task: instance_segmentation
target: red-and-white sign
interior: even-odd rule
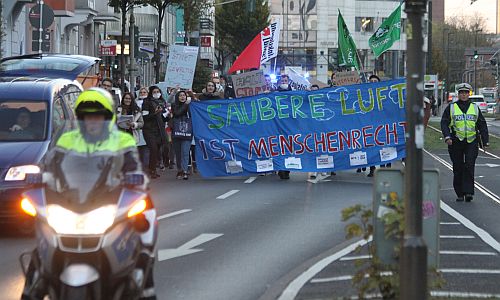
[[[201,47],[211,47],[212,45],[212,37],[210,36],[201,36],[200,39],[200,43]]]
[[[117,40],[102,40],[100,46],[100,55],[103,56],[116,56],[117,54],[116,47],[117,49]]]

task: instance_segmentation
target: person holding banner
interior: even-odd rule
[[[282,76],[281,74],[280,82],[278,86],[277,91],[282,92],[288,91],[292,91],[292,88],[289,83],[289,79],[288,75],[284,74]],[[278,176],[283,180],[290,179],[290,171],[284,170],[279,170],[278,172]]]
[[[207,83],[205,88],[201,95],[197,98],[200,100],[213,100],[222,99],[221,95],[216,91],[216,84],[212,81],[207,82]]]
[[[181,179],[188,180],[188,166],[191,146],[191,142],[193,137],[193,133],[191,117],[189,111],[189,105],[191,101],[188,98],[186,91],[178,91],[175,96],[175,101],[172,106],[173,122],[172,135],[174,151],[176,156],[177,173],[176,178]]]

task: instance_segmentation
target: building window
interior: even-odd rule
[[[355,31],[358,32],[373,32],[374,30],[373,21],[374,23],[374,18],[372,17],[356,17],[355,20]]]

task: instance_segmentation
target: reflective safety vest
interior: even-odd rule
[[[63,152],[68,151],[84,154],[98,154],[109,153],[113,155],[119,154],[123,154],[126,152],[136,150],[136,146],[135,139],[130,134],[117,130],[111,130],[106,140],[93,144],[86,141],[78,129],[64,133],[57,141],[57,148]]]
[[[475,103],[471,103],[466,113],[462,111],[457,103],[453,103],[450,108],[451,122],[450,127],[454,129],[457,137],[462,142],[465,138],[468,143],[472,143],[476,138],[476,124],[478,117],[478,108]]]

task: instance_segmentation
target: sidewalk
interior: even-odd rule
[[[465,209],[449,199],[454,199],[454,193],[451,187],[452,175],[450,171],[443,167],[441,171],[441,199],[440,216],[439,241],[440,245],[439,268],[445,283],[442,289],[431,289],[432,299],[500,299],[500,247],[499,243],[481,228],[485,228],[481,220],[474,219],[470,221],[455,209]],[[291,282],[279,300],[315,300],[338,299],[357,299],[357,290],[352,283],[352,277],[359,268],[356,263],[365,262],[369,259],[368,252],[368,244],[363,245],[359,254],[345,245],[317,257],[314,263],[306,268],[304,273]],[[470,210],[486,206],[488,200],[485,196],[478,192],[475,199],[471,204]],[[424,155],[424,166],[429,167],[438,163],[429,156]],[[491,203],[493,212],[499,207],[495,203]],[[382,299],[376,295],[371,294],[369,299]],[[302,282],[299,289],[297,281]],[[351,245],[356,240],[350,240]]]

